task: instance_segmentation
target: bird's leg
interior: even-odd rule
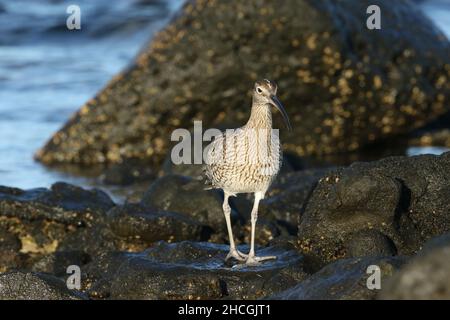
[[[234,258],[239,261],[245,261],[247,257],[247,255],[242,253],[238,251],[235,245],[231,224],[231,209],[228,202],[229,194],[225,192],[224,191],[224,196],[223,209],[226,221],[227,226],[230,245],[230,250],[225,259],[225,261],[229,260],[230,258]]]
[[[254,205],[251,214],[251,238],[250,251],[247,259],[246,260],[246,264],[249,265],[256,265],[263,261],[267,260],[276,259],[276,256],[271,256],[257,257],[255,254],[255,231],[257,219],[259,202],[265,196],[260,192],[256,192],[255,195]]]

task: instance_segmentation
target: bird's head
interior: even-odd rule
[[[273,106],[279,110],[283,117],[285,123],[289,131],[292,130],[288,115],[284,108],[282,104],[279,100],[276,95],[277,89],[277,85],[272,81],[265,79],[256,82],[254,87],[253,98],[253,102],[260,104],[268,104]]]

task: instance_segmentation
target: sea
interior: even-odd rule
[[[12,186],[25,189],[40,187],[48,187],[56,181],[64,181],[87,187],[99,186],[98,179],[76,175],[64,171],[48,168],[33,160],[33,155],[66,121],[76,110],[106,85],[113,75],[125,68],[139,52],[143,45],[149,41],[154,33],[163,27],[183,4],[184,0],[78,0],[74,1],[58,0],[0,0],[0,185]],[[423,11],[450,38],[450,0],[418,0],[418,4]],[[66,24],[68,7],[74,4],[79,6],[81,15],[81,31],[68,31]],[[427,153],[440,154],[448,149],[438,147],[414,147],[407,150],[408,155]]]

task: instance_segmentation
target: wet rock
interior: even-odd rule
[[[89,262],[91,258],[88,254],[82,251],[58,251],[44,256],[40,259],[35,262],[31,268],[31,271],[35,272],[52,274],[59,277],[68,276],[67,272],[67,268],[72,265],[75,265],[81,268]]]
[[[315,186],[320,178],[327,173],[330,169],[316,169],[314,170],[308,170],[293,172],[285,174],[281,174],[270,188],[265,198],[260,202],[259,216],[270,221],[276,222],[281,228],[286,230],[290,234],[296,234],[299,220],[299,214]]]
[[[195,220],[191,219],[184,215],[172,212],[162,211],[147,208],[138,204],[126,204],[114,208],[108,212],[108,220],[111,229],[117,236],[127,238],[132,242],[135,241],[147,243],[152,243],[161,240],[179,241],[186,240],[206,240],[209,236],[208,228]]]
[[[450,148],[450,129],[437,129],[439,130],[428,131],[420,133],[412,137],[407,143],[412,146],[429,147],[441,147]]]
[[[300,247],[303,253],[312,258],[327,263],[336,259],[353,256],[402,254],[411,255],[418,251],[427,240],[450,230],[450,220],[448,199],[450,195],[450,152],[440,156],[426,155],[411,157],[392,157],[369,163],[355,163],[349,167],[336,170],[323,177],[313,191],[301,215],[298,234]]]
[[[108,169],[107,168],[101,176],[102,182],[109,185],[116,185],[125,186],[140,182],[153,180],[155,177],[153,170],[147,162],[143,161],[138,161],[131,159],[123,163],[111,165]]]
[[[103,192],[99,190],[87,190],[71,185],[63,183],[56,183],[49,189],[44,188],[28,190],[4,187],[0,187],[0,230],[4,230],[5,239],[11,249],[4,252],[0,269],[7,270],[17,268],[29,268],[40,259],[57,251],[83,251],[89,254],[94,254],[100,251],[114,248],[114,238],[110,231],[105,227],[105,221],[106,211],[114,206],[112,200]]]
[[[105,289],[105,281],[102,287],[103,293],[114,299],[215,299],[223,298],[238,299],[253,299],[277,292],[295,284],[306,276],[302,269],[300,256],[293,250],[287,250],[275,247],[261,249],[257,252],[262,255],[276,254],[280,259],[268,262],[259,267],[231,268],[222,262],[228,251],[228,246],[199,242],[184,242],[169,244],[165,242],[161,242],[144,252],[138,253],[114,254],[109,258],[105,257],[100,265],[91,268],[91,273],[100,278],[105,277],[112,279],[109,289]],[[104,266],[116,266],[112,269]],[[99,270],[108,271],[103,273]]]
[[[219,190],[205,190],[206,186],[203,182],[187,177],[175,175],[167,175],[155,181],[144,195],[142,199],[141,204],[155,209],[179,213],[181,213],[206,225],[210,226],[213,230],[217,231],[226,229],[222,206],[223,198]],[[236,213],[234,213],[232,218],[236,218]]]
[[[449,99],[450,46],[447,38],[409,1],[376,0],[383,13],[383,29],[391,32],[376,32],[365,28],[366,8],[374,2],[369,0],[333,1],[282,1],[239,0],[208,2],[199,0],[187,3],[173,22],[159,33],[142,52],[131,67],[114,78],[107,87],[80,109],[50,140],[35,157],[46,164],[64,162],[88,164],[109,162],[116,163],[132,158],[146,158],[154,164],[161,164],[170,146],[170,133],[177,128],[192,128],[194,119],[203,120],[204,127],[216,127],[221,124],[241,125],[248,119],[250,99],[248,94],[256,78],[265,76],[278,81],[280,97],[291,117],[294,130],[290,135],[282,131],[285,148],[299,155],[344,152],[358,149],[370,143],[410,131],[446,112]],[[276,125],[280,125],[280,117],[275,115]]]
[[[0,299],[7,300],[75,300],[84,299],[84,296],[78,292],[69,290],[64,282],[64,281],[50,275],[35,273],[17,271],[0,274]]]
[[[369,289],[367,285],[370,274],[367,273],[367,268],[372,265],[377,265],[380,269],[381,289],[388,282],[393,273],[404,264],[406,259],[402,257],[392,257],[388,258],[378,257],[367,257],[365,258],[355,258],[343,259],[330,264],[297,285],[284,291],[270,297],[270,299],[285,300],[346,300],[375,299],[379,291],[376,289]]]
[[[348,256],[352,257],[369,256],[391,256],[396,255],[397,251],[395,246],[391,239],[385,235],[375,230],[362,230],[349,235],[344,244],[344,246],[347,250]]]
[[[380,294],[380,299],[405,299],[409,300],[414,299],[443,299],[447,300],[450,299],[450,233],[428,241],[423,249],[417,256],[413,258],[393,276],[383,288]]]

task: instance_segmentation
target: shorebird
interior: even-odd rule
[[[227,226],[230,246],[230,250],[225,260],[233,258],[248,265],[257,265],[263,261],[276,258],[276,256],[259,257],[255,255],[255,231],[258,214],[259,201],[264,198],[266,192],[279,171],[282,161],[281,149],[278,131],[272,128],[272,117],[271,106],[277,108],[281,113],[288,129],[291,130],[289,118],[282,104],[276,96],[277,86],[273,81],[265,79],[255,83],[253,92],[251,112],[249,119],[245,125],[237,129],[229,129],[215,137],[214,141],[208,145],[205,154],[205,175],[212,188],[218,188],[223,190],[224,194],[223,209]],[[228,201],[230,196],[235,196],[239,193],[254,193],[254,202],[251,214],[251,237],[250,250],[247,255],[237,250],[234,240],[230,219],[231,209]]]

